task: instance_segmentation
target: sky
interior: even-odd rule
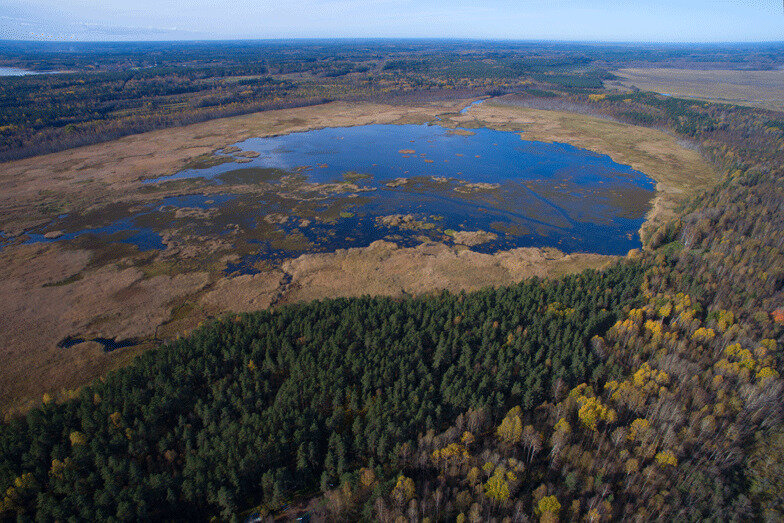
[[[421,38],[425,37],[483,39],[650,42],[723,42],[784,41],[784,0],[382,0],[166,0],[0,0],[0,39],[86,41],[305,38]]]

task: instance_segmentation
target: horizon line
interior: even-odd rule
[[[333,37],[274,37],[196,38],[142,39],[135,40],[127,39],[42,39],[38,40],[30,39],[0,38],[0,43],[58,44],[121,44],[144,43],[221,43],[242,42],[246,43],[285,42],[375,41],[379,42],[394,41],[431,42],[435,41],[450,42],[465,42],[532,43],[581,44],[608,45],[622,45],[626,44],[641,45],[714,45],[777,44],[784,45],[784,39],[776,40],[624,40],[536,39],[514,38],[472,37],[431,37],[427,36],[395,37],[348,36],[337,36]]]

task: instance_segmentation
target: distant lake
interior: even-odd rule
[[[23,69],[19,68],[9,67],[0,67],[0,76],[24,76],[28,75],[49,74],[55,73],[58,71],[48,71],[42,72]]]
[[[556,247],[563,251],[623,255],[640,245],[638,231],[649,208],[656,184],[644,174],[607,156],[566,144],[522,140],[520,133],[481,128],[452,130],[438,125],[419,125],[371,125],[313,130],[272,137],[248,139],[216,154],[227,162],[211,167],[189,169],[145,182],[146,187],[188,179],[213,187],[211,194],[166,199],[111,223],[94,223],[90,216],[68,217],[28,236],[31,241],[46,241],[44,231],[63,230],[60,240],[71,239],[87,233],[137,245],[141,249],[160,249],[162,236],[178,230],[206,238],[235,238],[247,251],[258,252],[234,268],[240,270],[261,259],[295,256],[304,252],[330,252],[341,248],[365,246],[382,238],[407,246],[429,241],[457,241],[461,231],[484,231],[483,241],[473,242],[472,250],[489,253],[517,247]],[[257,195],[246,189],[255,185],[268,188]],[[287,178],[303,185],[292,193]],[[317,187],[334,187],[323,192]]]

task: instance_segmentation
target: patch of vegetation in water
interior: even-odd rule
[[[292,253],[300,253],[315,249],[315,244],[308,239],[300,230],[294,229],[295,230],[283,231],[279,231],[280,233],[277,238],[274,239],[269,242],[271,248]]]
[[[234,162],[235,160],[233,157],[229,156],[216,155],[212,153],[206,153],[201,155],[191,158],[184,163],[182,167],[183,170],[190,169],[205,169],[217,166],[226,163]]]
[[[55,220],[48,225],[46,229],[53,230],[59,230],[66,234],[73,233],[87,229],[95,229],[109,226],[121,219],[126,218],[137,210],[139,206],[132,203],[118,202],[120,203],[98,204],[84,210],[71,212],[62,218]]]
[[[607,191],[606,195],[612,206],[621,210],[618,216],[631,219],[635,218],[639,213],[639,209],[649,206],[651,201],[654,196],[651,192],[632,186],[623,186],[623,187]]]
[[[225,184],[232,185],[247,185],[278,181],[279,180],[290,173],[285,170],[274,168],[248,167],[231,170],[217,175],[216,178]]]
[[[146,184],[139,186],[137,190],[142,194],[162,193],[166,193],[174,191],[181,191],[194,190],[205,185],[205,180],[202,178],[185,178],[181,179],[178,179],[160,182],[155,184]]]
[[[367,179],[372,179],[372,175],[365,173],[355,172],[353,171],[349,171],[342,174],[344,181],[354,182]]]
[[[453,189],[455,192],[465,194],[497,192],[501,185],[497,183],[472,183],[461,181],[459,185]]]
[[[501,233],[512,236],[523,236],[531,234],[531,230],[521,224],[514,223],[498,222],[493,222],[490,224],[490,228]]]
[[[340,218],[349,218],[343,213],[351,213],[353,217],[354,212],[346,209],[359,207],[370,202],[370,198],[360,196],[355,198],[343,197],[333,198],[316,202],[308,202],[312,205],[304,206],[298,206],[297,210],[300,216],[310,219],[315,218],[327,223],[333,223]]]
[[[410,190],[419,191],[440,190],[451,185],[453,180],[442,177],[436,177],[421,175],[417,175],[402,179],[402,178],[393,182],[388,183],[387,187],[393,188],[400,187]]]
[[[394,214],[396,215],[379,216],[374,219],[378,227],[398,228],[402,230],[416,230],[427,231],[436,229],[436,224],[427,221],[427,218],[420,219],[416,216],[412,214],[403,215],[401,214]],[[430,216],[431,219],[436,220],[440,217]]]

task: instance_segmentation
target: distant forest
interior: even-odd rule
[[[252,112],[322,103],[332,100],[358,100],[391,101],[406,99],[448,98],[518,93],[535,98],[571,96],[581,99],[591,93],[601,92],[603,81],[615,78],[608,71],[615,67],[641,65],[773,69],[784,60],[784,44],[677,46],[516,43],[468,41],[358,41],[266,42],[76,43],[1,42],[0,65],[61,73],[0,78],[0,162],[114,139],[130,134]]]
[[[550,281],[534,279],[507,287],[403,299],[365,297],[325,301],[221,318],[201,327],[190,336],[141,355],[131,364],[82,389],[77,397],[59,404],[45,397],[41,406],[0,426],[0,513],[5,519],[46,520],[234,519],[307,516],[327,520],[436,521],[781,520],[784,516],[784,220],[784,115],[774,111],[678,99],[644,92],[608,93],[590,83],[608,73],[575,55],[589,52],[581,47],[546,65],[513,53],[559,55],[558,47],[512,49],[495,63],[468,45],[448,60],[439,45],[399,51],[392,45],[361,51],[375,56],[373,79],[425,83],[411,86],[415,93],[440,80],[465,89],[510,90],[524,104],[584,111],[668,130],[699,149],[725,175],[721,184],[684,205],[679,215],[644,239],[646,248],[602,272],[588,272]],[[720,48],[676,50],[668,60],[718,59]],[[29,77],[0,84],[47,94],[36,82],[57,82],[58,74],[42,81]],[[128,74],[111,70],[120,57],[94,58],[100,76]],[[637,59],[616,48],[607,48],[601,61]],[[747,51],[764,63],[769,51],[754,47]],[[500,80],[482,70],[502,62]],[[323,68],[312,85],[325,85]],[[65,56],[58,67],[78,67]],[[24,139],[6,150],[24,150]],[[386,60],[393,51],[408,55]]]

